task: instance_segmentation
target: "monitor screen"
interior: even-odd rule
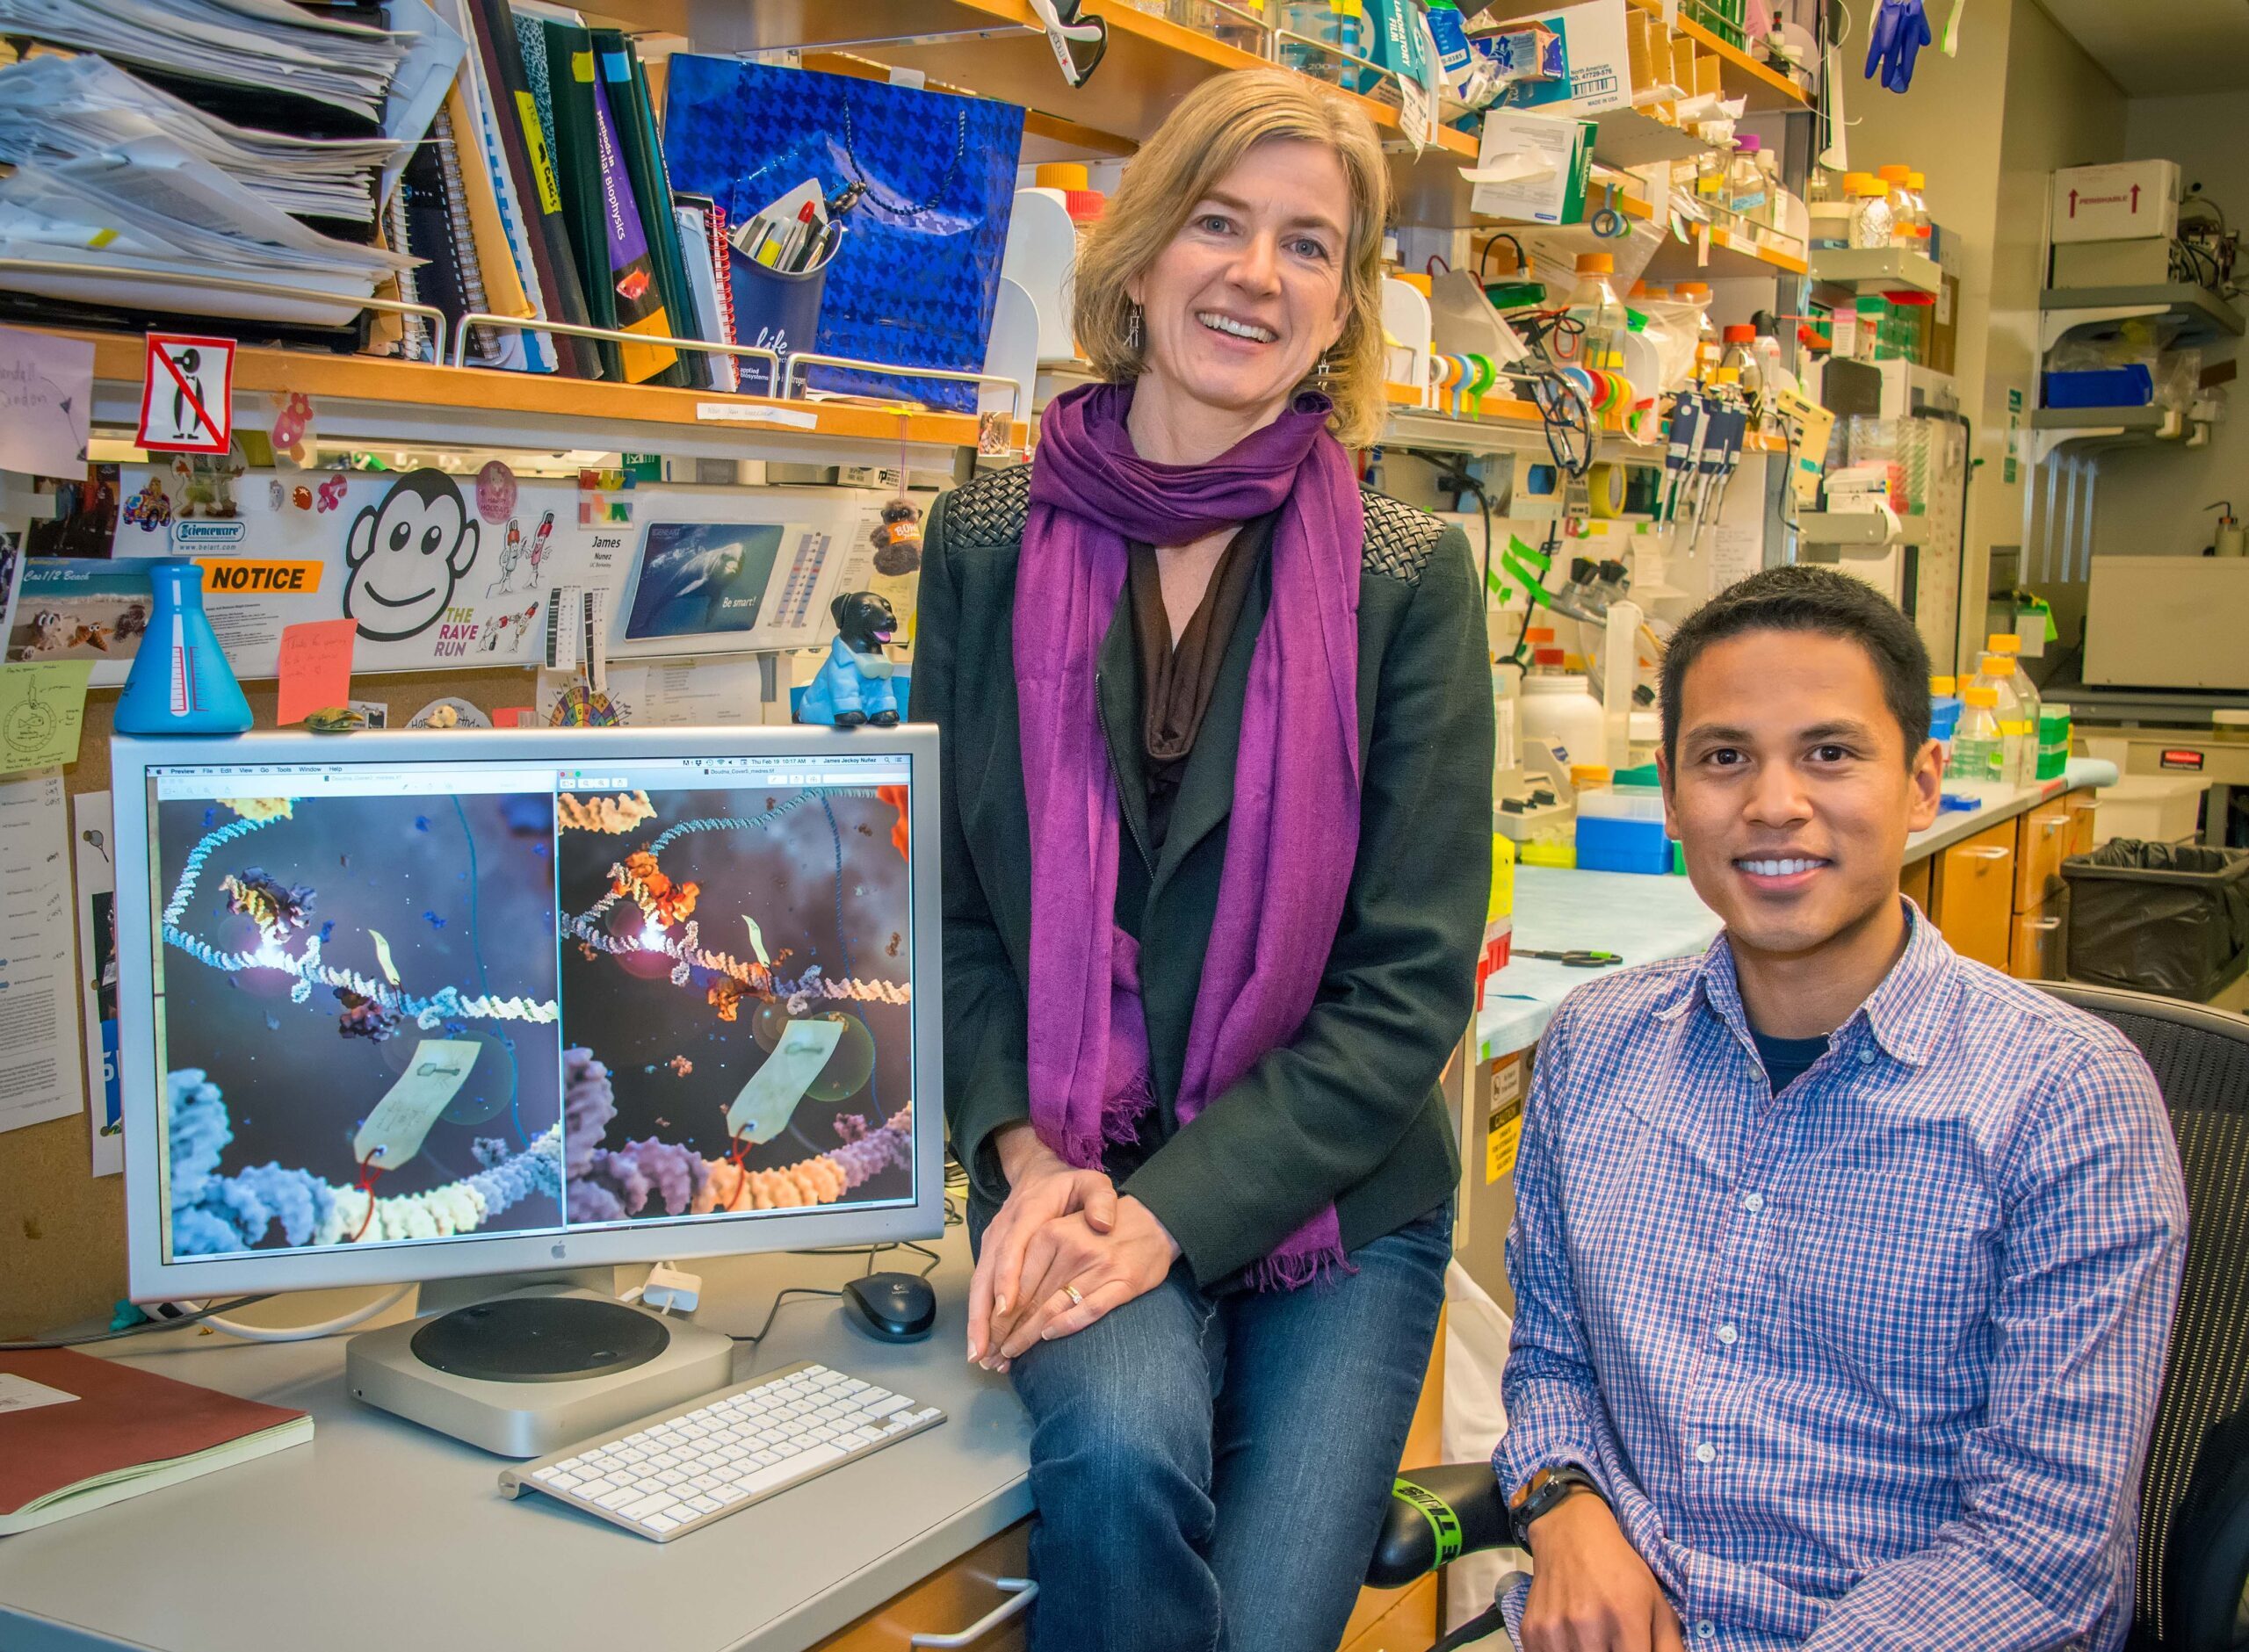
[[[219,761],[168,760],[159,742],[138,742],[147,875],[146,1022],[152,1179],[149,1235],[167,1288],[200,1265],[290,1255],[313,1266],[297,1283],[338,1283],[315,1259],[400,1252],[362,1277],[409,1278],[488,1269],[451,1251],[519,1240],[510,1267],[546,1254],[582,1261],[688,1255],[806,1242],[746,1230],[782,1219],[929,1209],[935,1155],[916,1151],[915,1101],[928,1064],[916,1034],[917,877],[913,832],[916,793],[935,786],[923,739],[717,730],[509,734],[290,737],[289,761],[253,736]]]

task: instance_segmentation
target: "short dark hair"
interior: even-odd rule
[[[1862,581],[1833,568],[1799,564],[1762,570],[1725,588],[1681,623],[1666,651],[1661,667],[1660,703],[1663,746],[1667,760],[1675,765],[1684,680],[1696,660],[1713,644],[1746,633],[1768,631],[1805,631],[1855,641],[1866,650],[1882,682],[1885,703],[1904,735],[1906,761],[1909,768],[1928,737],[1931,723],[1930,659],[1913,623],[1888,598]]]

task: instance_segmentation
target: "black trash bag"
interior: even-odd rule
[[[2209,999],[2249,966],[2249,851],[2115,838],[2088,855],[2066,859],[2062,869],[2071,893],[2068,956],[2071,977],[2096,985],[2151,992],[2198,1002]]]

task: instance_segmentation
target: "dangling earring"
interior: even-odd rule
[[[1128,314],[1127,340],[1128,349],[1136,355],[1142,350],[1142,341],[1141,308],[1136,305]]]
[[[1317,363],[1313,377],[1315,384],[1324,390],[1331,384],[1334,376],[1330,358],[1327,353],[1323,352]]]

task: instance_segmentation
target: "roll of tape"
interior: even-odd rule
[[[1622,465],[1604,461],[1592,465],[1586,477],[1591,513],[1595,519],[1615,520],[1623,515],[1625,496],[1625,476]]]
[[[1472,354],[1468,359],[1473,369],[1473,375],[1468,388],[1469,394],[1479,400],[1489,391],[1497,379],[1498,367],[1490,357],[1479,354]]]

